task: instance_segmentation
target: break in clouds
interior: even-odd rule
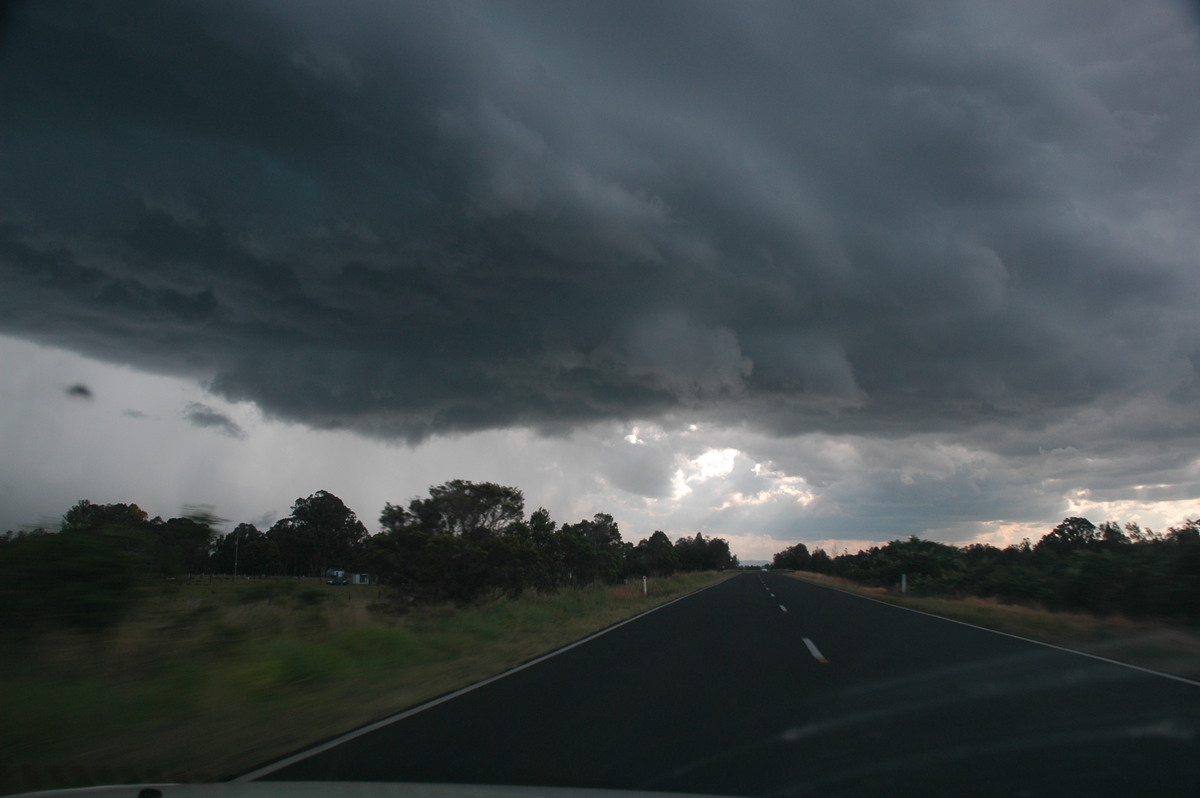
[[[227,401],[251,401],[274,419],[414,444],[439,435],[517,427],[560,438],[597,425],[649,422],[676,442],[630,441],[625,449],[582,457],[616,488],[654,500],[703,492],[701,455],[730,448],[738,453],[707,516],[755,519],[777,534],[871,535],[902,531],[1060,517],[1071,491],[1112,502],[1200,498],[1196,467],[1200,182],[1197,22],[1184,4],[1100,2],[1020,3],[291,3],[26,3],[13,13],[0,44],[0,277],[0,332],[150,371],[196,379]],[[189,423],[236,437],[245,432],[217,409],[196,404],[183,411]],[[689,423],[712,433],[688,443]]]

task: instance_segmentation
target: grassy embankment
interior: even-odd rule
[[[650,581],[649,596],[643,596],[641,583],[563,591],[557,594],[496,601],[472,608],[428,607],[394,615],[379,610],[380,588],[372,586],[327,586],[320,580],[238,581],[206,578],[165,584],[142,602],[130,618],[102,634],[54,633],[24,645],[2,644],[0,657],[0,792],[126,782],[216,780],[492,675],[722,577],[710,572]]]
[[[1162,672],[1200,680],[1200,630],[1122,617],[1058,612],[1023,605],[1005,604],[994,599],[973,597],[954,599],[901,595],[898,591],[860,585],[842,578],[808,572],[794,572],[795,578],[832,587],[936,615]]]

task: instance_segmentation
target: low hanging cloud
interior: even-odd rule
[[[254,401],[270,418],[414,443],[445,434],[520,426],[551,434],[639,419],[749,431],[765,440],[823,435],[855,440],[921,438],[998,457],[1017,475],[1035,458],[1071,447],[1114,463],[1114,484],[1151,484],[1159,444],[1172,448],[1164,484],[1189,484],[1187,455],[1200,441],[1200,322],[1192,304],[1200,288],[1200,175],[1197,22],[1183,3],[1039,2],[752,3],[339,3],[337,8],[261,1],[109,4],[80,1],[19,6],[0,47],[4,186],[0,190],[0,331],[152,371],[195,378],[224,399]],[[901,508],[975,490],[1008,502],[1021,490],[953,471],[903,480],[901,468],[825,476],[794,453],[771,458],[807,485],[829,484],[809,512],[871,493],[874,508]],[[673,457],[644,450],[624,481],[636,495],[665,496]],[[243,430],[211,407],[188,406],[188,421],[237,437]]]
[[[182,412],[182,417],[189,423],[197,427],[211,429],[229,437],[241,439],[245,437],[245,432],[234,420],[216,409],[198,402],[188,402]]]
[[[726,327],[706,328],[693,323],[684,314],[668,313],[657,316],[640,318],[633,324],[617,331],[614,337],[592,351],[591,360],[597,367],[652,381],[679,401],[700,402],[709,397],[743,395],[746,390],[746,380],[752,375],[753,361],[743,354],[735,333]]]

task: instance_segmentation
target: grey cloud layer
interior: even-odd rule
[[[267,412],[316,426],[415,440],[433,433],[521,424],[558,432],[582,422],[684,411],[784,435],[816,430],[880,433],[1001,431],[984,445],[1029,451],[1034,435],[1058,431],[1087,408],[1122,408],[1141,436],[1196,436],[1196,423],[1173,420],[1196,405],[1198,170],[1195,30],[1181,6],[1110,3],[953,4],[731,3],[303,4],[31,4],[19,10],[2,50],[0,188],[0,330],[161,371],[199,376],[228,398],[256,400]],[[1130,432],[1107,416],[1102,434],[1115,442]]]

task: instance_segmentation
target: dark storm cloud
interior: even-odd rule
[[[202,377],[213,390],[295,421],[413,440],[435,433],[522,424],[553,432],[595,419],[649,417],[680,409],[781,434],[822,430],[899,435],[919,431],[1001,431],[987,445],[1023,450],[1085,407],[1113,408],[1150,394],[1166,415],[1141,417],[1139,434],[1152,438],[1195,401],[1197,172],[1194,29],[1179,6],[1106,3],[1017,4],[527,3],[506,4],[80,3],[23,6],[3,46],[0,222],[0,325],[3,331],[158,370]],[[1195,414],[1176,434],[1196,438]]]
[[[214,429],[222,434],[235,438],[243,438],[245,434],[244,430],[234,421],[226,415],[211,407],[198,402],[189,402],[182,411],[182,417],[191,424],[197,427]]]

